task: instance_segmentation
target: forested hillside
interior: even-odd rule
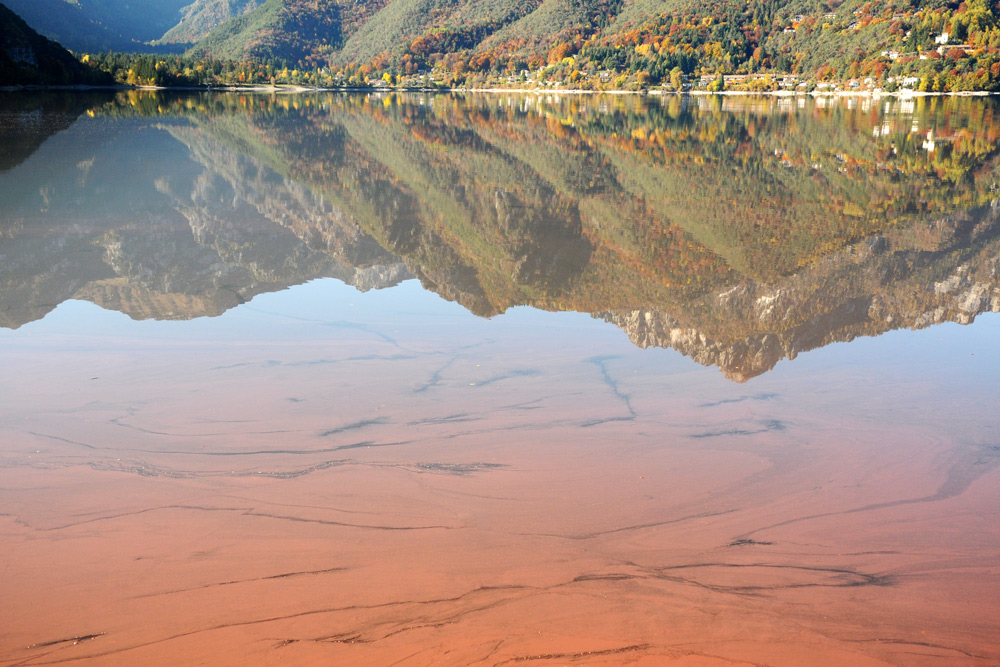
[[[108,84],[112,81],[110,76],[102,72],[95,71],[79,62],[73,55],[60,46],[35,32],[21,18],[0,3],[0,86],[15,85],[37,85]]]
[[[341,43],[340,6],[336,0],[266,0],[262,4],[248,12],[227,21],[212,31],[192,48],[192,52],[232,60],[278,58],[295,63],[310,58],[316,58],[333,52]]]
[[[67,45],[93,54],[110,47],[121,51],[122,38],[136,51],[143,41],[176,48],[188,47],[185,63],[164,61],[160,68],[191,71],[184,80],[197,79],[213,59],[247,64],[241,83],[275,81],[314,85],[365,85],[382,78],[389,84],[466,86],[509,85],[595,89],[639,89],[655,86],[807,91],[832,86],[890,90],[905,88],[927,91],[1000,90],[1000,31],[992,0],[684,0],[198,0],[181,9],[186,0],[136,0],[126,7],[125,0],[11,0],[37,29],[33,15],[61,25],[43,32],[60,36],[72,25],[76,31]],[[102,31],[122,37],[114,43],[94,37]],[[281,77],[282,68],[304,74]]]
[[[226,22],[256,8],[262,4],[265,0],[195,0],[183,9],[183,15],[179,23],[172,27],[157,41],[164,44],[168,43],[177,44],[192,44],[206,37],[213,29]]]
[[[812,88],[834,82],[889,89],[904,87],[931,91],[1000,89],[1000,34],[993,5],[987,0],[958,3],[944,1],[780,0],[522,0],[269,0],[253,11],[222,25],[196,46],[191,55],[244,59],[284,59],[295,65],[327,67],[333,81],[362,83],[388,73],[391,81],[429,71],[445,84],[470,86],[512,83],[587,88],[637,88],[660,85],[676,88],[704,84],[703,77],[729,76],[712,83],[715,88],[735,85],[760,90]]]

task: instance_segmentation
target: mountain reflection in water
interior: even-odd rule
[[[334,277],[364,290],[386,288],[408,278],[484,317],[516,306],[588,312],[619,327],[639,346],[671,347],[742,382],[807,349],[899,328],[919,328],[946,321],[969,323],[982,311],[1000,311],[1000,218],[996,206],[1000,124],[993,101],[950,99],[813,100],[743,98],[361,95],[166,95],[131,91],[114,96],[9,95],[0,111],[0,136],[8,148],[0,165],[0,325],[11,329],[43,317],[65,299],[84,299],[135,318],[178,319],[217,315],[260,294],[321,277]]]

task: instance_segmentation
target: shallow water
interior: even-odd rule
[[[1000,132],[992,102],[979,100],[808,101],[491,96],[123,96],[11,96],[0,113],[9,152],[0,179],[0,351],[7,379],[0,389],[0,660],[5,664],[589,664],[995,664],[1000,658],[1000,533],[999,354],[1000,224],[994,205]]]

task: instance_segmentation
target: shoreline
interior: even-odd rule
[[[803,98],[808,97],[845,97],[864,98],[897,97],[905,98],[916,97],[981,97],[1000,96],[1000,92],[981,91],[925,92],[907,90],[897,91],[812,91],[808,92],[788,91],[751,91],[731,90],[717,91],[695,90],[679,92],[653,89],[636,91],[624,90],[606,90],[600,91],[576,89],[483,88],[452,88],[440,90],[445,92],[551,94],[590,94],[668,96],[745,96]]]
[[[595,90],[564,88],[510,88],[502,87],[480,88],[452,87],[431,88],[427,87],[358,87],[354,88],[332,87],[311,87],[292,85],[261,85],[243,86],[135,86],[123,85],[101,86],[76,85],[62,86],[28,85],[6,86],[0,87],[0,93],[13,92],[92,92],[99,91],[120,92],[127,91],[257,93],[280,94],[335,93],[497,93],[564,95],[608,95],[671,96],[736,96],[792,98],[875,98],[890,97],[905,98],[928,97],[1000,97],[1000,92],[980,91],[927,92],[908,90],[889,91],[879,90],[818,91],[753,91],[733,90],[713,91],[701,90],[671,91],[659,89],[631,90]]]

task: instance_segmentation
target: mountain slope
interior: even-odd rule
[[[340,5],[334,0],[267,0],[262,4],[248,12],[224,22],[191,48],[190,53],[233,60],[279,58],[294,62],[339,46],[341,41]]]
[[[861,0],[497,0],[193,0],[91,0],[8,0],[31,26],[77,50],[173,50],[194,43],[187,53],[192,59],[285,60],[293,70],[325,69],[301,78],[331,86],[337,79],[357,83],[389,73],[396,77],[436,70],[435,79],[449,85],[472,87],[508,82],[512,74],[550,84],[592,89],[636,89],[665,84],[677,87],[698,77],[703,88],[716,76],[740,78],[717,81],[719,87],[738,84],[756,91],[850,81],[856,86],[891,90],[906,87],[935,92],[975,90],[1000,91],[1000,20],[989,0],[886,0],[878,4]],[[268,82],[275,70],[244,73],[239,82]]]
[[[183,9],[183,15],[180,21],[170,29],[157,41],[161,43],[182,44],[193,44],[208,36],[215,28],[256,8],[262,4],[264,0],[197,0]]]
[[[6,4],[21,17],[36,31],[75,50],[100,50],[113,48],[127,50],[130,43],[87,14],[81,6],[68,4],[62,0],[6,0]]]
[[[27,23],[5,6],[0,3],[0,85],[22,85],[29,84],[62,85],[89,83],[96,84],[107,84],[111,82],[109,76],[91,70],[58,44],[40,35],[29,27]]]
[[[418,37],[427,36],[430,44],[439,44],[446,51],[474,48],[485,38],[499,29],[514,22],[536,10],[539,5],[538,0],[468,0],[457,2],[450,0],[392,0],[385,7],[375,14],[350,37],[337,57],[340,62],[366,62],[382,54],[397,55]]]
[[[181,20],[181,9],[191,0],[73,0],[5,0],[6,5],[25,20],[33,29],[75,51],[98,51],[110,49],[124,51],[150,50],[144,43],[158,38]]]

